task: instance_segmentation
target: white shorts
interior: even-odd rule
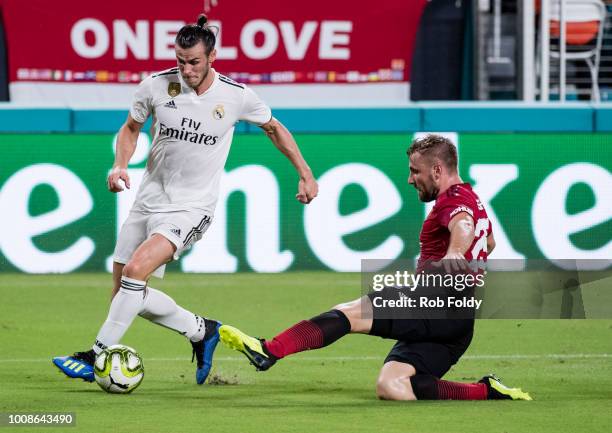
[[[135,251],[142,243],[156,233],[161,234],[177,247],[172,259],[178,260],[182,253],[187,250],[196,242],[201,239],[212,221],[212,216],[194,211],[182,211],[159,213],[146,213],[136,210],[131,210],[120,231],[113,256],[113,260],[118,263],[127,264]],[[153,271],[153,276],[163,279],[165,264]]]

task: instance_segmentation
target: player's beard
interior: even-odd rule
[[[423,185],[417,188],[420,201],[425,202],[431,202],[437,198],[439,192],[439,188],[437,188],[432,179],[432,183],[431,183],[430,187]]]

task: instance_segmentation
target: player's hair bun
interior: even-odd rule
[[[197,25],[198,27],[203,28],[206,24],[208,20],[207,16],[205,14],[201,14],[198,16]]]

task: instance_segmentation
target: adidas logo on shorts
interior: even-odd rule
[[[164,107],[176,109],[178,108],[175,103],[174,100],[172,100],[170,101],[164,105]]]
[[[179,229],[170,229],[170,232],[174,234],[179,237],[180,237],[181,233],[181,230]]]

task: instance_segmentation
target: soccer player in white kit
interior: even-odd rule
[[[229,151],[236,122],[243,120],[260,126],[274,144],[293,164],[299,176],[297,200],[307,205],[317,194],[318,186],[291,133],[272,116],[270,108],[250,89],[216,72],[211,66],[216,56],[214,31],[206,25],[207,17],[201,14],[196,25],[185,25],[176,35],[175,48],[178,67],[149,76],[138,85],[126,123],[119,129],[115,162],[107,181],[109,190],[116,193],[131,185],[126,166],[135,150],[138,135],[148,117],[153,116],[156,131],[143,180],[130,213],[120,232],[114,253],[113,274],[113,297],[107,318],[100,330],[91,350],[54,358],[53,363],[69,377],[94,381],[93,366],[96,355],[106,348],[119,342],[137,315],[176,331],[189,339],[197,359],[196,380],[198,384],[204,383],[211,369],[213,354],[219,339],[220,322],[197,315],[179,306],[166,294],[149,286],[148,281],[151,275],[162,277],[166,263],[179,258],[181,254],[199,240],[211,224],[219,192],[219,183]]]

